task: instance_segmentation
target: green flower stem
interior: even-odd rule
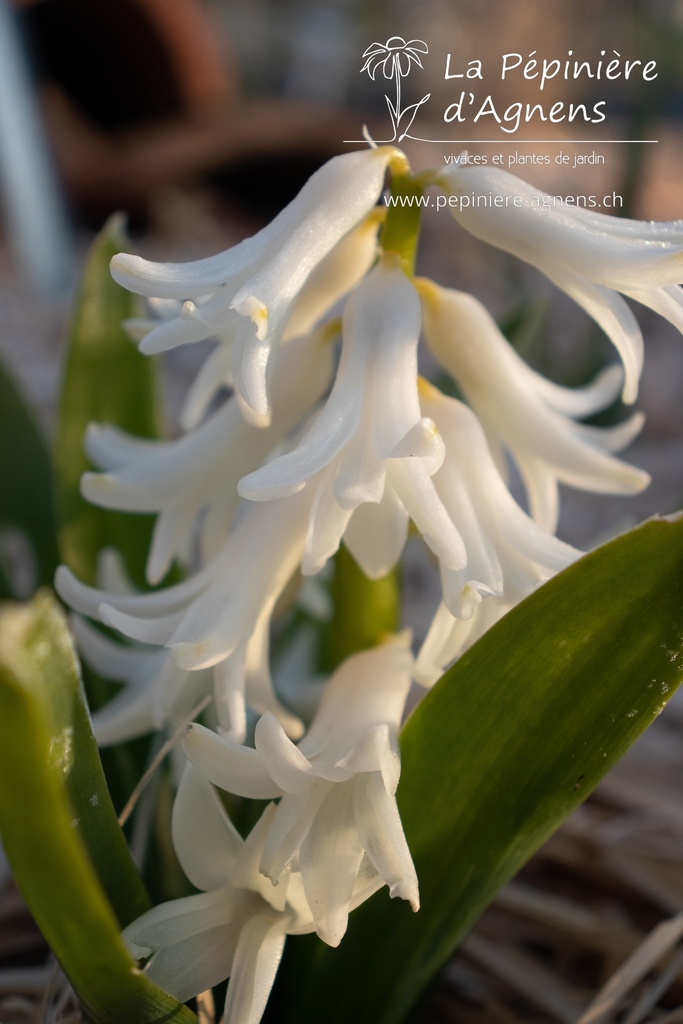
[[[327,633],[322,666],[330,671],[337,667],[343,659],[358,651],[374,647],[389,634],[397,632],[399,624],[400,601],[398,572],[396,568],[379,580],[371,580],[366,577],[346,548],[342,546],[336,556],[334,563],[334,577],[331,587],[333,618]]]
[[[403,269],[408,276],[412,276],[414,272],[422,208],[419,201],[423,194],[422,182],[408,171],[400,171],[391,175],[391,198],[396,202],[387,204],[387,214],[380,237],[380,245],[386,252],[396,252],[400,256]]]

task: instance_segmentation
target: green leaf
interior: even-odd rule
[[[148,1024],[171,1020],[180,1024],[196,1024],[195,1015],[155,987],[135,967],[120,936],[118,924],[93,867],[94,862],[123,922],[145,909],[146,900],[106,792],[63,615],[52,598],[41,593],[30,605],[6,605],[0,613],[0,717],[12,727],[5,729],[0,751],[0,833],[16,880],[38,924],[95,1024]]]
[[[57,564],[56,526],[51,485],[51,471],[47,446],[18,389],[4,368],[0,364],[0,437],[4,440],[0,447],[0,530],[10,528],[21,530],[30,543],[35,560],[36,581],[38,585],[52,582]],[[8,597],[11,586],[3,571],[2,592]]]
[[[0,678],[8,689],[0,694],[0,703],[18,687],[37,715],[42,716],[49,733],[48,746],[33,752],[38,761],[44,761],[49,750],[50,769],[57,767],[72,813],[71,817],[97,871],[102,885],[123,926],[148,909],[148,900],[137,870],[132,861],[107,790],[100,759],[82,690],[78,663],[64,615],[54,598],[47,592],[42,592],[28,605],[5,605],[0,615]],[[16,764],[6,777],[13,783],[20,773]],[[27,771],[34,758],[24,756]],[[19,814],[26,811],[26,804],[20,801]],[[11,721],[9,714],[2,713],[2,721]]]
[[[277,1019],[292,1024],[342,1024],[395,1024],[403,1019],[421,992],[498,891],[585,797],[663,708],[681,681],[683,666],[683,521],[655,520],[589,554],[556,577],[511,612],[449,670],[413,713],[402,733],[402,773],[398,796],[399,808],[420,881],[421,911],[416,915],[384,889],[351,916],[349,932],[335,951],[318,943],[305,964],[306,985],[282,991],[288,1010]]]
[[[82,473],[91,467],[83,451],[85,429],[91,421],[114,424],[135,435],[154,437],[158,435],[158,404],[154,361],[140,354],[121,326],[121,322],[138,314],[138,300],[110,278],[109,263],[113,254],[131,248],[122,230],[122,218],[113,216],[93,243],[73,312],[65,374],[61,396],[55,461],[60,553],[63,561],[85,582],[95,583],[96,557],[103,547],[114,545],[122,551],[129,573],[138,585],[145,585],[143,572],[154,517],[120,513],[93,507],[80,496],[79,483]]]

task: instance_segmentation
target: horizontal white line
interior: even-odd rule
[[[648,139],[642,140],[587,140],[583,139],[551,140],[544,139],[532,140],[497,139],[493,140],[475,139],[450,139],[444,140],[418,139],[411,140],[439,144],[459,145],[466,144],[511,144],[521,145],[525,144],[548,145],[588,144],[595,145],[618,144],[657,144],[659,140]],[[345,139],[343,143],[366,143],[367,139]],[[378,145],[389,145],[394,143],[377,142]]]

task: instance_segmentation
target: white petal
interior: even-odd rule
[[[232,352],[230,344],[224,342],[218,345],[202,365],[185,398],[180,417],[180,422],[183,429],[188,430],[196,426],[204,415],[214,397],[221,389],[232,385]]]
[[[184,872],[193,885],[200,889],[207,890],[221,888],[229,883],[232,867],[241,851],[243,842],[229,819],[215,790],[205,776],[188,763],[184,770],[173,807],[172,822],[172,833],[174,848]]]
[[[232,883],[236,888],[254,890],[270,907],[279,912],[284,912],[288,905],[289,882],[292,874],[286,873],[281,885],[274,885],[261,871],[260,864],[265,844],[268,838],[277,810],[277,804],[269,803],[262,812],[258,820],[245,839],[242,853],[231,872]]]
[[[421,463],[405,459],[394,460],[389,469],[389,479],[398,497],[428,546],[444,564],[453,569],[461,568],[466,564],[467,556],[464,543],[452,519],[446,511],[434,485],[432,477]]]
[[[353,437],[350,438],[336,462],[333,489],[334,498],[341,508],[350,512],[361,504],[369,502],[376,503],[382,500],[386,477],[386,461],[378,456],[374,447],[370,442],[373,424],[379,410],[371,404],[370,396],[366,396],[363,412]]]
[[[274,783],[256,750],[235,743],[220,736],[201,725],[196,723],[191,726],[183,743],[183,748],[190,762],[215,785],[228,792],[253,799],[270,799],[281,794],[280,788]]]
[[[337,764],[355,774],[361,773],[378,772],[388,793],[393,796],[396,791],[400,775],[400,759],[396,734],[390,730],[388,724],[384,723],[371,728],[353,750]]]
[[[377,255],[377,231],[382,222],[382,209],[376,208],[361,223],[340,241],[312,272],[298,296],[287,325],[283,340],[310,331],[335,305],[341,298],[352,290],[369,270]]]
[[[301,870],[304,888],[319,937],[330,946],[337,947],[346,931],[350,904],[363,854],[354,819],[352,784],[348,783],[334,787],[322,805],[301,848]]]
[[[556,533],[559,517],[559,488],[556,474],[543,460],[532,456],[522,455],[517,451],[515,455],[515,460],[525,487],[531,517],[542,529],[549,533]]]
[[[296,295],[313,269],[333,248],[372,208],[379,197],[383,185],[386,166],[398,152],[388,147],[350,153],[332,159],[314,174],[284,213],[291,226],[286,239],[265,267],[254,275],[235,295],[232,306],[244,315],[253,316],[256,310],[259,322],[259,337],[266,337],[276,329],[275,321],[286,316]],[[283,218],[282,214],[270,225],[271,229]]]
[[[370,349],[373,354],[370,398],[374,412],[373,446],[378,456],[387,458],[421,419],[417,387],[417,347],[421,326],[420,302],[416,290],[401,269],[398,260],[386,255],[372,273],[354,292],[347,305],[344,318],[344,336],[356,337],[354,343]]]
[[[244,744],[247,730],[247,716],[245,676],[246,641],[237,646],[231,654],[212,668],[214,701],[218,724],[224,737],[237,744]]]
[[[300,489],[304,482],[326,467],[339,453],[357,428],[362,412],[363,391],[357,384],[362,378],[363,365],[360,351],[347,346],[342,352],[341,360],[332,390],[323,408],[295,449],[242,479],[239,486],[240,495],[253,501],[266,500],[293,493]]]
[[[540,394],[550,407],[563,414],[575,418],[583,418],[607,408],[615,402],[623,386],[623,369],[618,365],[612,365],[601,371],[588,386],[577,388],[569,388],[558,385],[534,371],[519,361],[533,381],[535,390]]]
[[[261,610],[272,605],[298,566],[304,543],[310,497],[306,492],[300,497],[249,507],[221,551],[206,567],[181,584],[146,595],[117,596],[83,586],[64,568],[57,573],[57,584],[68,601],[79,610],[112,625],[124,634],[147,643],[162,644],[170,648],[179,667],[191,670],[211,667],[227,657],[253,634]]]
[[[226,978],[230,971],[239,934],[238,925],[230,923],[204,929],[199,933],[162,948],[149,963],[145,973],[152,982],[182,1002],[218,984]]]
[[[92,715],[92,725],[98,746],[102,748],[124,742],[151,732],[156,728],[152,707],[154,680],[150,680],[145,686],[130,687],[118,694]]]
[[[386,725],[396,730],[401,720],[410,683],[412,667],[412,657],[409,650],[410,634],[405,632],[378,647],[350,656],[338,668],[328,682],[317,715],[299,747],[320,775],[333,781],[349,778],[350,774],[337,766],[374,726]]]
[[[155,652],[115,641],[77,615],[70,615],[69,623],[82,656],[87,663],[100,674],[111,680],[122,683],[142,684],[158,672],[164,659],[163,652]]]
[[[417,381],[416,350],[420,327],[420,306],[414,288],[392,258],[386,257],[354,291],[348,301],[344,312],[342,355],[332,391],[323,409],[295,449],[244,478],[239,485],[239,494],[252,500],[265,500],[291,493],[339,457],[334,494],[340,507],[351,509],[363,501],[380,501],[384,481],[381,463],[420,421]],[[434,458],[430,448],[428,458]]]
[[[224,1013],[225,1024],[259,1024],[271,991],[284,948],[286,936],[287,919],[272,912],[265,911],[251,917],[241,929],[232,965]]]
[[[647,222],[633,222],[625,229],[618,218],[592,212],[557,201],[551,210],[543,209],[543,193],[524,181],[500,169],[454,165],[441,171],[436,179],[449,194],[484,193],[505,196],[519,195],[525,200],[522,204],[508,203],[501,207],[490,202],[483,204],[474,203],[463,209],[454,206],[451,211],[460,223],[479,238],[516,255],[544,271],[555,265],[568,267],[612,288],[640,287],[644,284],[674,285],[683,277],[682,239],[680,229],[662,231]]]
[[[344,532],[344,543],[369,579],[378,579],[384,576],[394,567],[402,553],[408,533],[408,516],[393,487],[388,485],[385,489],[382,501],[378,504],[365,503],[355,509]]]
[[[268,773],[278,787],[285,793],[295,793],[303,791],[315,776],[315,772],[307,759],[291,741],[276,718],[271,713],[266,713],[260,718],[255,730],[255,747],[262,760]]]
[[[428,474],[433,475],[443,463],[445,456],[445,445],[433,421],[427,417],[422,417],[389,453],[390,458],[406,458],[421,459]]]
[[[336,461],[328,469],[323,471],[316,480],[310,482],[307,486],[314,489],[315,496],[311,508],[308,527],[301,564],[301,572],[306,577],[314,576],[322,570],[329,558],[336,553],[352,513],[350,509],[343,509],[337,501],[331,482],[334,478],[337,466]]]
[[[139,346],[140,352],[146,355],[153,355],[169,351],[187,344],[192,344],[209,338],[218,333],[211,330],[196,314],[196,308],[192,302],[185,302],[178,318],[167,322],[163,322],[146,333]],[[233,314],[233,327],[237,321]]]
[[[126,927],[123,932],[123,937],[137,959],[146,957],[164,945],[174,943],[225,922],[226,914],[226,904],[222,894],[210,893],[202,893],[160,904],[138,918]]]
[[[380,775],[374,773],[358,778],[354,784],[354,813],[360,839],[373,865],[389,887],[391,897],[397,897],[407,900],[415,913],[419,908],[418,882],[395,801],[386,791]]]
[[[137,614],[145,618],[168,613],[173,614],[187,602],[197,596],[206,585],[213,570],[209,567],[195,574],[181,583],[160,591],[142,594],[118,594],[82,584],[65,566],[59,566],[55,578],[55,587],[64,601],[77,611],[91,618],[99,618],[100,607],[105,604],[132,615]]]
[[[511,602],[502,598],[492,597],[477,605],[471,618],[464,620],[459,619],[452,615],[444,602],[440,603],[424,642],[416,660],[414,678],[421,686],[430,687],[440,678],[447,666],[467,649],[510,609]]]
[[[260,865],[260,872],[277,884],[299,850],[308,833],[322,803],[334,784],[317,779],[313,781],[306,789],[299,793],[289,793],[284,795],[275,809],[264,843]]]
[[[181,298],[206,295],[225,283],[230,276],[242,271],[263,253],[267,239],[265,229],[253,238],[247,239],[229,250],[201,260],[175,264],[151,262],[136,255],[121,253],[113,257],[110,266],[112,276],[120,285],[135,293],[162,298]]]
[[[621,297],[604,287],[581,278],[580,274],[574,274],[563,269],[550,275],[553,281],[570,295],[603,329],[614,345],[621,358],[624,369],[624,381],[622,396],[624,402],[633,403],[637,396],[639,382],[643,364],[643,343],[642,334],[633,314]]]
[[[647,478],[641,471],[627,465],[601,450],[594,442],[598,435],[591,434],[591,444],[583,440],[574,423],[554,410],[543,398],[549,389],[538,389],[537,376],[530,373],[503,336],[487,310],[471,296],[421,282],[425,313],[424,322],[425,335],[435,355],[459,383],[488,435],[497,436],[529,473],[540,459],[558,480],[571,485],[598,492],[631,493],[646,485]],[[548,518],[555,500],[539,502],[538,497],[553,495],[547,484],[538,488],[536,503],[545,509]],[[557,393],[550,389],[556,402]]]
[[[245,688],[249,707],[258,714],[269,712],[275,717],[290,738],[299,739],[304,731],[304,725],[299,717],[282,704],[275,693],[271,677],[269,656],[270,624],[273,609],[272,604],[262,608],[252,634],[246,646],[245,669]]]

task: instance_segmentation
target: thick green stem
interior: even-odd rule
[[[384,250],[399,253],[404,271],[411,277],[414,273],[422,207],[421,202],[423,195],[422,183],[407,170],[392,174],[390,199],[387,205],[387,213],[380,239],[380,245]]]
[[[327,633],[323,659],[325,669],[332,671],[348,656],[358,651],[374,647],[389,634],[396,632],[399,626],[400,601],[398,572],[396,568],[379,580],[371,580],[365,576],[345,547],[341,547],[335,558],[334,577],[331,587],[333,617]]]

